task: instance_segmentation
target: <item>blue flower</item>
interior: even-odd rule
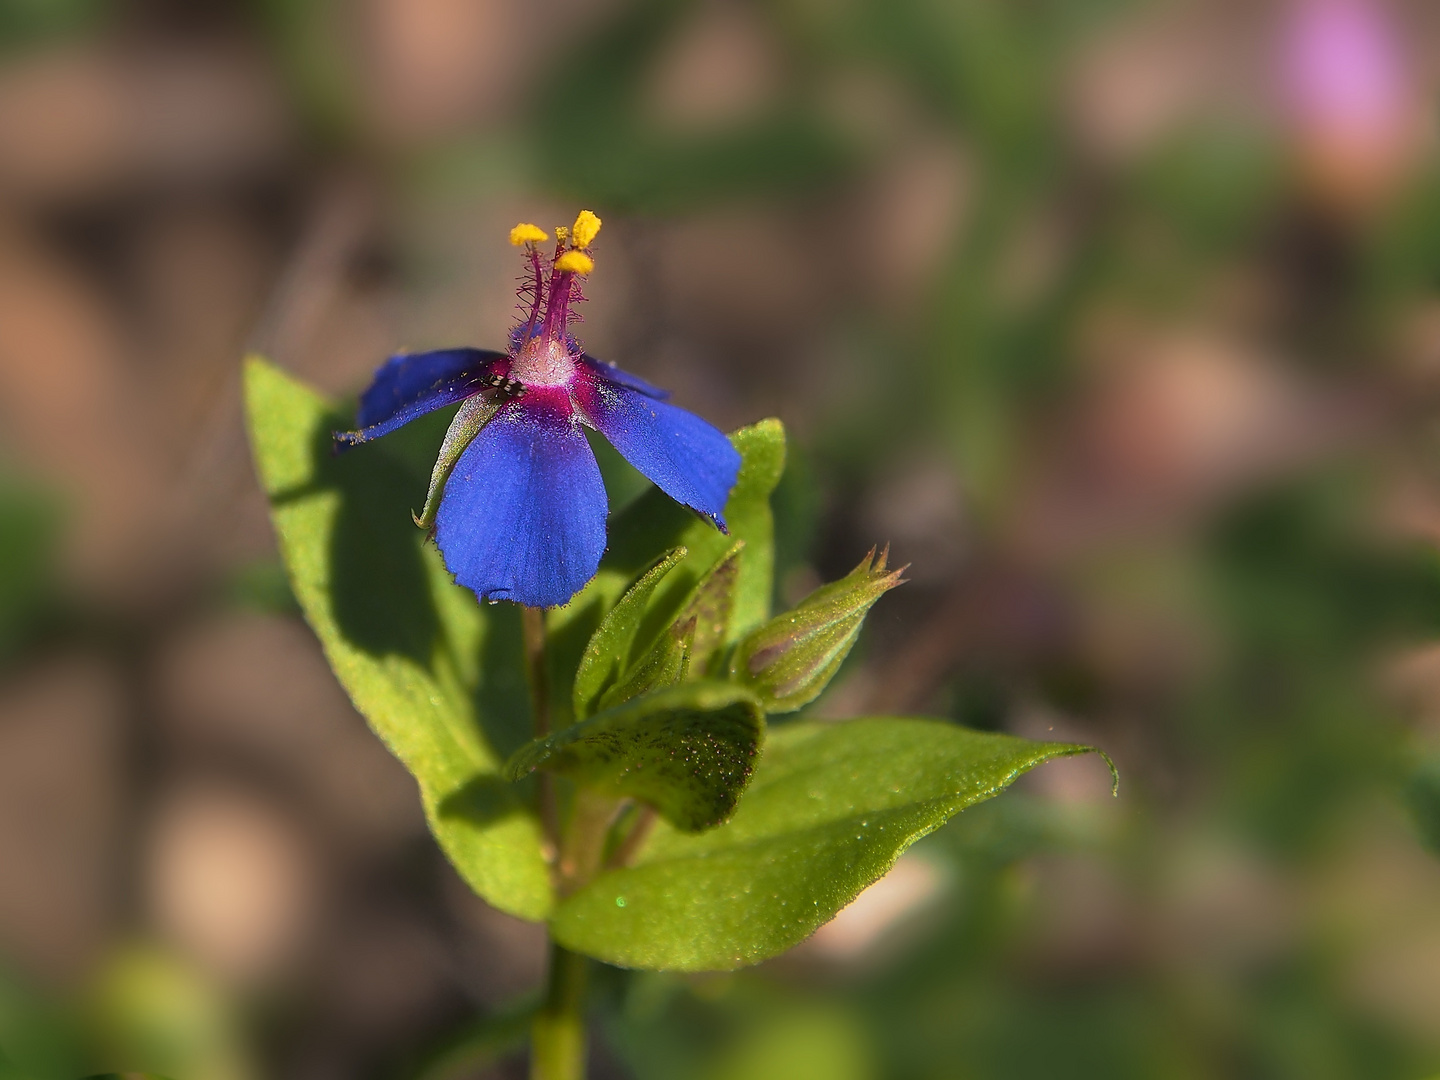
[[[529,268],[520,294],[529,304],[506,352],[461,348],[393,357],[382,366],[360,400],[356,431],[334,433],[340,445],[355,445],[382,436],[431,411],[461,402],[442,445],[419,526],[430,529],[455,580],[486,600],[509,600],[535,607],[564,605],[594,576],[606,546],[607,499],[600,472],[582,427],[600,431],[626,460],[672,498],[710,519],[724,532],[723,509],[738,474],[740,456],[724,434],[700,418],[667,402],[667,393],[585,353],[568,328],[581,280],[594,269],[590,247],[601,225],[597,216],[583,210],[570,230],[558,229],[555,251],[547,257],[537,247],[549,237],[534,225],[519,224],[511,233],[511,243],[524,248]]]

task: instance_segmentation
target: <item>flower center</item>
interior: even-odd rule
[[[532,338],[524,344],[511,364],[509,376],[528,386],[546,387],[565,386],[571,382],[575,374],[575,362],[564,342],[542,335]]]
[[[571,306],[583,300],[580,281],[595,269],[590,247],[601,227],[600,219],[589,210],[582,210],[571,228],[556,227],[556,251],[547,259],[536,246],[548,239],[548,234],[531,223],[520,223],[510,232],[510,244],[524,249],[529,267],[517,293],[528,315],[511,335],[511,362],[509,377],[529,387],[568,387],[575,377],[579,348],[567,331],[570,320],[576,317]]]

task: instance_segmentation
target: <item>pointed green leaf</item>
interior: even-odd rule
[[[773,519],[769,498],[785,466],[785,434],[780,421],[771,419],[734,431],[729,437],[742,456],[741,470],[724,512],[730,535],[721,534],[714,526],[654,488],[633,501],[610,520],[607,551],[598,574],[569,604],[547,613],[551,650],[552,701],[568,707],[572,699],[571,673],[605,613],[661,552],[683,545],[689,553],[661,583],[649,600],[635,641],[644,647],[675,619],[700,578],[726,554],[737,539],[746,541],[736,576],[733,611],[727,644],[768,618],[773,587]],[[553,719],[557,727],[569,722],[570,716],[558,715]]]
[[[335,457],[330,432],[350,424],[317,394],[262,360],[252,358],[246,365],[245,388],[253,450],[292,589],[342,685],[372,728],[417,779],[428,823],[447,855],[474,890],[499,909],[530,919],[543,918],[553,902],[548,870],[541,853],[541,830],[524,792],[501,779],[499,765],[528,735],[528,702],[522,673],[517,612],[513,605],[479,606],[471,593],[451,581],[436,550],[409,518],[440,437],[435,425],[420,420],[386,438]]]
[[[487,395],[477,395],[467,399],[460,407],[447,430],[432,470],[429,487],[422,512],[416,519],[417,525],[428,530],[433,530],[444,487],[461,455],[499,408],[501,399]]]
[[[552,936],[566,947],[626,967],[693,971],[734,969],[779,954],[804,939],[886,871],[905,848],[966,807],[997,794],[1028,769],[1053,758],[1087,752],[1092,748],[1066,743],[1038,743],[1006,735],[980,733],[935,720],[872,718],[839,723],[795,723],[772,731],[752,781],[727,825],[694,836],[659,824],[632,867],[608,871],[559,904],[551,921]]]
[[[593,714],[600,695],[616,681],[624,669],[647,604],[660,582],[689,553],[683,546],[665,554],[635,583],[607,613],[592,636],[580,660],[574,683],[573,710],[576,719],[584,719]]]
[[[792,610],[774,618],[744,638],[737,647],[731,665],[731,677],[749,687],[760,697],[768,713],[783,713],[803,707],[817,697],[836,674],[857,639],[867,612],[884,593],[902,583],[903,569],[887,572],[888,549],[877,556],[874,550],[846,577],[816,589]]]
[[[597,707],[602,710],[611,709],[642,695],[674,685],[684,679],[687,673],[696,627],[695,617],[691,616],[682,622],[678,621],[660,634],[651,647],[625,674],[621,680],[602,694]]]
[[[724,645],[733,608],[734,590],[740,566],[739,556],[745,545],[743,540],[737,540],[715,565],[706,571],[677,617],[600,697],[591,711],[610,709],[641,695],[679,682],[693,672],[696,677],[704,677],[712,659]],[[627,608],[627,621],[633,618],[637,627],[650,595],[659,583],[658,577],[642,594],[638,591],[651,577],[647,573],[606,617],[607,624],[621,607]],[[697,648],[704,650],[697,662]]]
[[[695,631],[690,653],[690,668],[698,675],[707,674],[728,641],[734,608],[736,587],[741,565],[740,557],[745,547],[744,539],[737,539],[715,565],[700,579],[678,620],[695,620]]]
[[[689,832],[711,828],[728,817],[750,776],[764,731],[763,715],[753,695],[742,689],[725,683],[693,682],[648,695],[522,747],[506,766],[506,775],[516,780],[539,768],[560,772],[610,795],[632,797],[652,806],[677,829]]]

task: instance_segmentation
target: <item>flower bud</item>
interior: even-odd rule
[[[790,611],[774,618],[748,635],[738,644],[731,665],[731,679],[755,690],[767,713],[794,711],[814,700],[831,680],[853,646],[868,610],[885,592],[903,582],[904,567],[887,572],[888,547],[877,555],[874,548],[847,577],[820,587]]]

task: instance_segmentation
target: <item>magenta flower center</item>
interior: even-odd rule
[[[557,230],[557,245],[548,258],[539,251],[537,243],[545,234],[533,225],[520,225],[512,234],[512,243],[526,247],[528,270],[518,290],[525,318],[511,335],[509,377],[529,388],[569,388],[575,379],[582,349],[568,332],[574,302],[582,300],[579,278],[593,270],[593,260],[588,251],[572,240],[569,230]],[[575,234],[585,225],[585,246],[599,229],[598,219],[584,212],[577,221]],[[587,216],[593,228],[586,226]]]
[[[510,376],[529,387],[551,387],[568,386],[573,379],[576,371],[575,361],[565,340],[542,335],[532,337],[521,345],[511,365]]]

